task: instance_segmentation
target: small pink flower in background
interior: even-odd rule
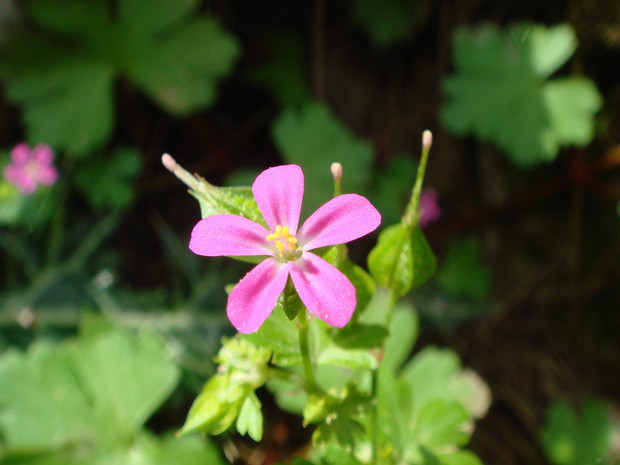
[[[39,184],[48,185],[53,185],[57,180],[59,175],[57,169],[53,166],[52,161],[54,157],[54,153],[48,145],[42,144],[37,145],[31,150],[26,143],[20,143],[14,147],[10,154],[11,158],[11,162],[4,170],[4,175],[7,180],[18,187],[22,193],[29,195],[35,192]]]
[[[271,313],[290,276],[301,300],[310,312],[332,326],[343,327],[350,320],[356,305],[355,288],[344,274],[309,250],[348,242],[370,233],[379,226],[381,218],[379,213],[366,198],[355,194],[340,195],[327,202],[312,214],[298,230],[304,186],[303,172],[298,165],[284,165],[265,170],[255,180],[252,190],[269,230],[251,220],[235,215],[215,215],[200,220],[192,231],[189,247],[196,254],[206,256],[267,256],[234,287],[228,299],[227,314],[232,324],[239,332],[248,333],[256,331]]]
[[[436,191],[432,189],[427,189],[421,192],[419,203],[420,215],[419,224],[422,228],[438,220],[441,215],[441,209],[438,203],[438,195]]]

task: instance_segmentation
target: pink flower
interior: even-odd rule
[[[35,192],[39,184],[52,185],[58,180],[58,172],[52,163],[54,156],[52,149],[47,145],[43,144],[39,144],[31,150],[26,143],[20,143],[14,147],[11,153],[11,162],[4,170],[4,175],[7,180],[18,187],[22,193],[29,195]]]
[[[438,203],[438,196],[436,191],[432,189],[427,189],[421,192],[419,204],[420,214],[419,224],[422,228],[438,220],[441,215],[441,209]]]
[[[298,226],[304,188],[303,172],[298,165],[284,165],[265,170],[255,180],[252,190],[269,230],[246,218],[234,215],[217,215],[204,218],[193,228],[189,248],[196,254],[206,256],[267,256],[236,285],[230,294],[227,306],[228,319],[239,332],[248,333],[256,331],[271,313],[290,276],[300,298],[310,312],[332,326],[343,327],[350,320],[356,305],[355,288],[344,274],[326,261],[310,251],[322,247],[348,242],[370,233],[379,226],[382,217],[366,198],[355,194],[340,195],[327,202],[311,215],[298,230]]]

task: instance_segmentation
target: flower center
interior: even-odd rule
[[[267,241],[274,241],[275,248],[277,252],[277,257],[286,261],[291,260],[295,260],[301,256],[301,249],[297,247],[297,238],[290,234],[289,227],[278,225],[274,233],[270,233],[267,237]]]

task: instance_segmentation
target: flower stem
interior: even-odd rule
[[[419,211],[419,201],[429,153],[432,143],[432,135],[430,131],[426,130],[423,134],[422,152],[420,161],[417,172],[415,183],[410,200],[407,206],[402,219],[403,223],[409,230],[413,230],[418,224],[420,214]]]
[[[310,355],[308,331],[309,326],[305,308],[299,314],[298,318],[299,324],[299,337],[300,351],[302,358],[302,363],[307,384],[308,393],[316,392],[315,393],[320,391],[315,378],[314,371]]]

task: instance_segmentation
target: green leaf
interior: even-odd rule
[[[480,260],[480,242],[474,238],[453,241],[448,247],[446,254],[444,265],[439,268],[437,277],[439,285],[445,292],[455,297],[464,297],[479,300],[483,299],[488,294],[491,276],[489,269],[482,264]]]
[[[242,335],[241,337],[256,346],[264,348],[273,351],[274,363],[280,366],[285,367],[298,365],[301,361],[301,356],[299,352],[299,334],[295,324],[287,320],[283,312],[275,310],[267,319],[256,332]]]
[[[426,347],[417,354],[403,369],[401,373],[402,380],[414,391],[414,411],[419,412],[426,403],[439,399],[448,402],[458,402],[463,405],[472,416],[482,417],[490,404],[490,393],[488,387],[479,377],[472,375],[470,371],[461,370],[459,357],[451,350]]]
[[[166,359],[161,340],[151,333],[143,332],[132,338],[128,331],[115,330],[106,332],[97,337],[74,344],[71,348],[71,354],[74,358],[73,362],[83,383],[89,394],[89,400],[106,415],[113,417],[113,422],[120,430],[137,431],[155,410],[171,393],[178,382],[179,374],[177,367]]]
[[[33,455],[23,463],[55,463],[56,458],[42,459],[49,453],[58,454],[67,463],[95,463],[95,457],[129,456],[129,446],[138,435],[145,421],[170,393],[178,381],[179,371],[170,359],[158,337],[146,332],[135,335],[126,330],[111,328],[91,333],[87,330],[76,340],[57,347],[37,341],[25,354],[7,352],[0,359],[0,406],[0,425],[9,455],[19,451]]]
[[[418,444],[431,451],[440,451],[447,446],[451,446],[455,445],[460,446],[466,444],[469,439],[469,434],[464,427],[469,418],[467,410],[460,404],[456,402],[447,402],[444,400],[436,399],[426,403],[417,413],[413,426],[413,435]]]
[[[602,106],[602,99],[591,81],[583,78],[570,78],[547,82],[547,77],[559,68],[573,53],[576,43],[574,31],[567,24],[550,28],[526,23],[512,25],[507,32],[489,25],[473,29],[459,29],[454,36],[455,74],[446,78],[443,85],[447,99],[440,115],[444,124],[456,134],[474,134],[482,139],[494,142],[506,151],[516,165],[527,166],[555,159],[560,146],[571,145],[582,146],[590,142],[594,131],[594,115]]]
[[[425,22],[430,12],[431,1],[425,0],[413,2],[409,0],[355,0],[354,5],[354,12],[356,20],[362,25],[375,43],[380,46],[387,47],[406,39]]]
[[[370,179],[373,150],[371,145],[366,141],[358,139],[334,116],[325,104],[313,103],[305,106],[299,111],[285,110],[273,126],[273,138],[285,162],[299,164],[304,171],[305,185],[303,212],[306,216],[331,198],[333,190],[328,187],[333,185],[333,179],[330,172],[332,162],[339,162],[343,167],[342,192],[362,192]]]
[[[197,16],[195,0],[152,0],[147,8],[138,0],[118,0],[117,14],[112,14],[108,3],[80,0],[30,0],[26,5],[27,19],[9,34],[6,59],[0,69],[6,85],[8,98],[23,107],[23,116],[30,142],[46,142],[58,150],[65,150],[71,154],[81,155],[106,142],[113,128],[113,84],[119,74],[127,77],[173,114],[185,115],[194,110],[208,106],[214,101],[216,80],[229,72],[239,53],[239,42],[221,30],[214,19]],[[28,28],[29,21],[36,23],[37,28]]]
[[[412,306],[405,304],[400,304],[394,309],[389,328],[389,335],[385,342],[385,346],[383,359],[381,363],[382,369],[395,373],[410,355],[419,333],[419,323],[417,313]]]
[[[590,463],[603,463],[612,446],[614,427],[609,407],[600,401],[593,399],[586,399],[583,404],[579,413],[575,411],[563,402],[557,401],[552,404],[548,412],[547,417],[541,436],[542,444],[549,459],[556,465],[574,465]]]
[[[413,287],[418,287],[431,277],[435,270],[436,260],[420,228],[416,227],[411,231],[401,223],[387,227],[380,233],[377,244],[370,252],[368,258],[368,268],[375,279],[379,284],[391,289],[399,296],[403,296]]]
[[[125,64],[128,77],[171,113],[178,115],[185,115],[196,109],[209,106],[215,100],[216,80],[229,72],[237,58],[240,49],[238,41],[224,32],[212,18],[199,18],[179,29],[176,34],[156,35],[152,37],[150,46],[152,53],[146,54],[137,60],[128,60]],[[157,5],[150,5],[150,8],[157,8]]]
[[[240,435],[247,434],[258,443],[262,438],[263,432],[263,417],[261,409],[261,404],[255,394],[252,393],[246,397],[239,413],[236,424],[236,428]]]
[[[149,447],[142,443],[142,448],[147,450],[150,460],[149,465],[170,465],[174,464],[193,465],[224,465],[228,463],[222,457],[220,452],[216,446],[203,438],[193,437],[180,437],[168,436],[159,441],[152,440]]]
[[[440,465],[483,465],[480,459],[476,455],[469,451],[460,450],[460,451],[438,454],[436,457]]]
[[[354,286],[356,291],[356,309],[354,315],[358,316],[366,307],[375,293],[376,289],[375,283],[371,276],[361,267],[347,259],[336,267],[349,279]]]
[[[112,208],[123,208],[129,204],[133,198],[133,183],[141,168],[141,157],[137,151],[130,149],[117,149],[110,157],[103,156],[89,157],[78,170],[75,178],[78,186],[95,209]]]
[[[84,392],[74,373],[73,359],[66,347],[59,348],[40,342],[31,346],[27,354],[12,352],[5,353],[0,360],[0,406],[0,425],[7,447],[18,449],[37,449],[41,450],[60,448],[71,442],[85,442],[98,436],[96,416],[88,401],[88,393]]]
[[[585,145],[591,141],[594,135],[595,127],[592,117],[602,105],[602,100],[593,82],[588,79],[577,77],[567,77],[550,82],[543,88],[543,100],[550,114],[551,126],[550,130],[562,145],[574,144],[580,146]]]
[[[103,63],[74,62],[59,58],[56,63],[47,65],[38,65],[44,69],[17,71],[5,75],[5,83],[8,98],[14,102],[22,104],[24,122],[28,130],[27,140],[32,144],[44,142],[59,150],[63,150],[72,155],[84,154],[93,147],[103,144],[110,135],[112,128],[113,109],[112,104],[113,72],[111,66]],[[24,51],[24,57],[32,56],[31,60],[40,60],[34,52]]]
[[[388,334],[388,330],[384,327],[379,325],[374,325],[350,323],[335,334],[333,340],[335,344],[343,348],[356,349],[367,349],[375,347],[380,347]]]
[[[317,359],[318,364],[339,366],[347,368],[357,368],[369,370],[375,370],[378,366],[377,360],[368,350],[362,349],[347,349],[339,347],[335,345],[331,345],[321,351]]]

